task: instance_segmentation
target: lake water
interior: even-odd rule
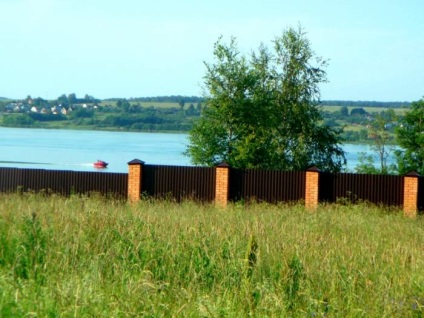
[[[90,131],[76,130],[68,130],[12,128],[6,128],[0,127],[0,167],[10,167],[65,170],[115,172],[128,172],[128,167],[127,163],[133,159],[143,160],[147,164],[172,165],[190,165],[190,159],[182,154],[188,143],[187,134],[125,132]],[[343,145],[348,163],[348,168],[351,172],[358,163],[358,152],[371,152],[366,145]],[[92,165],[98,158],[109,163],[108,168],[97,170]]]

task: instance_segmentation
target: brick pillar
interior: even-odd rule
[[[142,173],[144,162],[140,160],[136,159],[135,159],[129,162],[128,163],[129,170],[128,175],[128,200],[131,202],[136,202],[140,200],[142,181]]]
[[[312,166],[307,169],[306,174],[305,198],[305,206],[307,209],[314,210],[318,207],[319,199],[319,177],[320,171],[316,166]]]
[[[216,173],[215,196],[215,204],[216,204],[222,207],[226,207],[228,202],[229,194],[229,176],[230,166],[226,163],[222,163],[216,166]]]
[[[417,209],[418,199],[418,179],[419,175],[415,172],[408,172],[404,177],[404,200],[403,205],[404,215],[411,217],[416,217],[418,208]]]

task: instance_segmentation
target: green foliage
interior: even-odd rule
[[[77,101],[76,94],[74,93],[72,93],[68,95],[67,99],[69,103],[69,104],[73,104],[77,103],[78,99]]]
[[[35,113],[32,112],[25,115],[36,121],[42,122],[53,121],[63,121],[68,119],[63,115],[59,114],[46,113],[48,114],[36,113]]]
[[[35,121],[35,120],[30,117],[26,114],[8,114],[4,116],[3,115],[3,120],[2,124],[5,126],[14,127],[30,127],[34,125]]]
[[[419,99],[421,100],[412,103],[411,108],[405,115],[403,120],[396,130],[396,138],[398,143],[402,150],[396,151],[395,154],[397,159],[398,167],[400,173],[406,173],[411,171],[415,171],[424,176],[424,99]]]
[[[288,300],[288,308],[292,311],[299,300],[298,299],[301,282],[303,278],[303,265],[299,259],[295,254],[291,260],[289,264],[289,271],[287,279],[288,281],[286,288],[286,293]]]
[[[340,108],[340,115],[344,117],[350,116],[349,115],[349,111],[347,107],[348,106],[343,106],[341,107]]]
[[[267,168],[286,170],[301,170],[313,164],[318,165],[322,170],[339,171],[344,163],[344,153],[338,145],[340,139],[337,130],[320,124],[322,117],[318,107],[320,94],[318,85],[326,80],[324,68],[327,62],[315,56],[301,28],[285,30],[281,37],[276,37],[273,54],[263,45],[248,59],[239,53],[234,37],[227,46],[220,38],[214,48],[215,64],[206,64],[205,85],[210,95],[206,98],[202,116],[190,133],[190,144],[186,152],[194,164],[213,165],[223,161],[236,168]]]
[[[257,262],[258,255],[258,244],[255,236],[251,234],[248,244],[245,259],[247,265],[246,278],[249,280],[251,280],[253,272]]]
[[[128,101],[124,99],[121,99],[117,101],[116,105],[118,108],[119,109],[124,112],[129,112],[130,107],[130,103]]]
[[[31,217],[25,217],[21,225],[21,237],[16,237],[10,234],[7,224],[4,222],[0,222],[0,268],[11,268],[14,277],[18,282],[22,280],[33,280],[39,286],[44,285],[46,276],[47,237],[34,211]]]
[[[185,100],[183,99],[181,99],[178,104],[179,104],[179,105],[182,111],[184,108],[185,104]]]
[[[368,143],[369,141],[368,136],[368,132],[366,129],[362,129],[358,131],[347,130],[342,133],[342,137],[345,142],[361,142]]]
[[[356,116],[360,115],[361,116],[369,114],[361,107],[359,108],[353,108],[351,111],[350,116]]]
[[[345,106],[348,107],[354,107],[356,108],[361,107],[384,108],[405,108],[409,107],[411,103],[406,101],[402,102],[392,102],[370,101],[359,101],[339,100],[326,100],[322,101],[323,105],[343,107]]]
[[[25,279],[33,278],[38,285],[43,285],[45,281],[45,266],[47,250],[46,241],[46,236],[42,229],[36,214],[34,211],[30,218],[26,218],[23,224],[23,241],[18,245],[15,257],[16,259],[14,266],[14,273],[18,278]]]
[[[93,118],[95,113],[93,109],[83,108],[85,107],[80,107],[70,112],[69,118],[70,116],[70,119],[87,118]]]
[[[56,103],[61,105],[64,106],[68,106],[74,104],[94,103],[98,103],[101,101],[98,99],[94,98],[94,97],[87,94],[82,98],[78,98],[77,99],[76,94],[72,93],[67,96],[63,94],[56,99]]]
[[[203,102],[203,98],[196,96],[186,96],[176,95],[172,95],[170,96],[163,96],[145,97],[141,97],[131,98],[131,101],[154,103],[174,103],[179,104],[182,100],[186,103],[199,103]]]
[[[375,161],[372,154],[367,155],[365,152],[361,152],[358,157],[359,163],[355,168],[355,172],[357,173],[364,174],[379,174],[381,173],[380,169],[376,168],[375,165]]]
[[[140,108],[137,113],[128,113],[110,114],[97,122],[98,127],[121,127],[130,130],[163,130],[186,131],[192,126],[191,121],[185,117],[185,114],[177,109],[163,109],[150,107],[148,108]]]
[[[57,98],[58,105],[59,104],[63,105],[61,106],[69,105],[69,102],[67,96],[64,94],[63,94]]]
[[[204,98],[192,96],[162,96],[156,97],[108,99],[101,101],[87,94],[82,99],[70,94],[71,100],[76,103],[70,105],[67,95],[63,94],[55,100],[46,100],[29,96],[25,99],[20,101],[6,100],[0,102],[0,122],[3,126],[16,127],[34,127],[41,128],[74,129],[83,127],[85,129],[113,129],[137,131],[188,131],[193,127],[193,123],[197,121],[203,109]],[[347,127],[341,136],[344,141],[351,142],[361,141],[369,142],[368,136],[359,135],[355,126],[361,125],[365,127],[369,122],[369,116],[341,116],[340,109],[346,107],[352,108],[352,105],[364,106],[372,117],[373,110],[380,111],[385,107],[402,107],[403,103],[362,102],[340,101],[336,104],[332,101],[322,101],[324,111],[322,115],[325,126],[335,127]],[[55,106],[60,107],[70,108],[77,113],[70,112],[66,115],[57,114],[57,109],[53,114],[50,110]],[[47,113],[36,113],[29,111],[33,105],[40,109],[45,108]],[[146,114],[160,120],[160,123],[145,119]],[[404,109],[396,108],[397,115],[403,114]],[[133,118],[130,120],[118,120],[120,116]],[[349,105],[340,107],[335,111],[336,107],[326,105]],[[179,102],[184,101],[186,106],[182,109]],[[143,117],[140,121],[136,120],[137,116]],[[115,126],[110,123],[114,122],[120,122]],[[106,114],[113,115],[107,119]],[[83,108],[84,103],[87,107]]]
[[[4,112],[6,111],[6,107],[7,103],[6,102],[2,102],[0,99],[0,112]]]

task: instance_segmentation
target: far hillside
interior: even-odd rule
[[[157,105],[160,107],[167,105],[171,107],[175,106],[176,104],[180,105],[182,103],[187,104],[194,103],[203,103],[205,100],[205,98],[197,96],[170,95],[170,96],[141,97],[125,99],[132,103],[140,102],[141,104]],[[339,100],[323,100],[320,104],[321,106],[338,107],[346,106],[350,108],[360,107],[373,108],[408,108],[412,102],[404,101],[391,101],[387,102],[377,101],[361,101]],[[113,102],[119,100],[126,100],[121,98],[109,98],[102,100],[102,104],[103,103]]]
[[[401,101],[394,102],[390,102],[368,101],[351,101],[329,100],[324,100],[326,101],[321,101],[321,105],[326,106],[333,106],[360,107],[364,107],[385,108],[407,108],[409,107],[411,103],[406,101],[400,102]]]
[[[33,98],[28,95],[26,99],[18,100],[9,100],[5,98],[0,98],[0,126],[44,128],[113,130],[126,131],[143,131],[188,132],[200,117],[205,105],[205,98],[194,96],[173,95],[167,96],[99,99],[87,94],[83,97],[78,97],[74,94],[64,94],[53,100],[45,100],[39,97]],[[320,103],[323,116],[323,124],[342,129],[342,136],[346,142],[370,143],[369,129],[370,125],[377,115],[383,115],[388,111],[395,111],[396,121],[387,122],[393,131],[396,125],[410,106],[409,102],[348,101],[331,100],[325,100]]]

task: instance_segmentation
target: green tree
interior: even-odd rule
[[[202,105],[199,101],[196,105],[196,111],[200,114],[202,109]]]
[[[322,118],[319,106],[320,92],[318,85],[326,81],[326,74],[323,68],[327,65],[326,61],[316,56],[312,50],[303,30],[299,27],[298,29],[289,28],[283,32],[282,36],[275,38],[272,52],[262,44],[256,53],[252,53],[249,59],[241,55],[237,48],[236,41],[233,37],[229,44],[224,44],[221,37],[214,47],[215,63],[206,64],[205,87],[208,93],[205,100],[202,116],[190,132],[189,137],[190,142],[186,152],[194,164],[205,165],[213,165],[223,161],[236,168],[256,168],[290,170],[302,170],[313,164],[326,171],[339,171],[345,162],[344,153],[339,146],[340,136],[338,130],[321,124]]]
[[[347,106],[344,106],[340,107],[340,115],[343,117],[348,117],[349,115],[349,111]]]
[[[125,99],[121,100],[121,99],[117,101],[116,106],[122,111],[126,113],[129,112],[130,108],[130,103]]]
[[[360,129],[359,134],[359,140],[366,141],[368,140],[368,131],[365,129]]]
[[[406,173],[410,171],[415,171],[424,176],[424,99],[419,99],[421,100],[412,103],[410,110],[406,112],[403,120],[396,130],[396,138],[399,145],[402,149],[395,151],[399,173]]]
[[[186,111],[186,115],[188,116],[192,116],[196,114],[196,111],[194,105],[191,103]]]
[[[390,109],[386,111],[376,115],[370,126],[370,137],[373,142],[371,146],[372,150],[377,153],[379,160],[379,167],[380,165],[379,173],[384,174],[394,172],[394,168],[387,166],[387,160],[393,150],[391,146],[390,147],[390,142],[393,138],[390,132],[390,128],[394,121],[396,117],[395,113],[393,109]]]
[[[185,100],[183,99],[181,99],[178,104],[179,104],[179,105],[182,111],[184,108],[185,104]]]
[[[70,117],[71,119],[84,118],[93,118],[94,116],[94,110],[81,107],[79,107],[70,113]]]
[[[26,114],[22,114],[16,115],[15,114],[11,115],[3,116],[3,124],[4,126],[15,127],[30,127],[34,125],[35,121]]]
[[[368,114],[362,107],[358,108],[353,108],[351,111],[350,115],[353,116],[364,116]]]
[[[75,95],[75,93],[70,93],[72,94],[69,94],[67,99],[68,99],[69,104],[73,104],[77,103],[76,93]]]
[[[69,102],[67,96],[64,94],[63,94],[57,98],[57,102],[62,105],[65,106],[69,104]]]
[[[355,168],[355,172],[361,174],[380,174],[381,172],[375,165],[375,161],[373,156],[372,154],[368,154],[365,152],[360,152],[358,157],[359,163]]]

